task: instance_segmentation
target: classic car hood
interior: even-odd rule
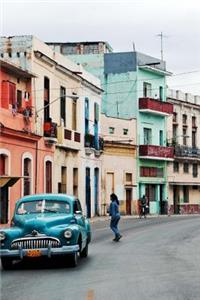
[[[28,233],[32,231],[32,230],[36,230],[41,233],[45,233],[48,229],[56,226],[57,227],[64,227],[69,224],[71,219],[72,219],[72,215],[60,214],[54,214],[56,213],[50,214],[45,213],[43,214],[34,214],[19,216],[17,218],[17,226],[24,230],[23,231]]]

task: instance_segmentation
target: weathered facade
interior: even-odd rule
[[[101,116],[101,131],[104,141],[104,150],[102,158],[102,214],[106,214],[106,209],[109,205],[110,201],[110,194],[115,192],[117,194],[120,201],[120,210],[122,214],[132,214],[137,213],[137,203],[136,164],[136,120],[134,119],[126,120],[117,118],[109,117],[103,114]]]
[[[53,149],[46,146],[43,137],[35,133],[34,111],[35,105],[33,96],[32,83],[34,76],[30,71],[24,70],[12,63],[2,59],[0,62],[1,69],[0,70],[0,146],[0,192],[1,196],[0,207],[0,224],[9,224],[12,217],[16,200],[25,195],[36,193],[43,192],[47,184],[46,169],[49,159],[53,158]]]
[[[168,134],[168,144],[174,147],[174,161],[168,164],[168,189],[170,212],[177,214],[200,213],[200,141],[199,136],[200,138],[200,96],[194,96],[180,91],[168,90],[168,96],[167,101],[175,106],[173,116],[168,117],[168,124],[167,128]]]
[[[166,102],[166,76],[171,74],[166,71],[165,62],[153,57],[137,52],[111,53],[99,53],[95,54],[92,52],[86,55],[81,54],[68,56],[78,63],[82,64],[85,68],[100,78],[102,87],[104,91],[102,102],[102,112],[109,116],[126,119],[137,118],[137,141],[138,145],[137,160],[137,180],[138,184],[137,193],[137,199],[146,194],[148,198],[149,210],[150,213],[166,213],[167,205],[167,161],[173,160],[173,148],[167,146],[166,139],[166,118],[173,113],[173,105]],[[68,47],[66,42],[65,48]]]
[[[92,216],[99,213],[100,203],[100,188],[101,164],[100,159],[102,143],[100,137],[99,115],[101,100],[101,91],[99,80],[92,75],[88,73],[81,67],[58,53],[56,53],[44,43],[32,36],[18,36],[20,37],[1,38],[1,52],[4,60],[13,62],[21,68],[35,74],[31,81],[32,87],[32,96],[35,102],[34,118],[36,135],[44,136],[45,141],[45,145],[51,149],[55,148],[54,157],[49,159],[48,172],[49,184],[48,189],[44,189],[44,192],[62,192],[77,195],[82,203],[83,208],[88,217]],[[89,144],[85,142],[89,140]],[[36,180],[40,180],[38,176]]]

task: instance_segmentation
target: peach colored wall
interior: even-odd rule
[[[9,165],[10,163],[10,168],[6,175],[13,176],[23,176],[22,163],[23,153],[30,153],[33,159],[32,162],[32,175],[33,173],[32,182],[32,193],[35,193],[35,181],[36,159],[36,142],[30,141],[20,140],[16,138],[8,138],[4,136],[1,136],[0,149],[0,153],[5,150],[10,152],[10,160]],[[44,160],[47,155],[53,158],[54,148],[47,148],[45,145],[44,140],[42,137],[38,144],[38,165],[37,188],[37,193],[44,193]],[[20,180],[9,189],[9,223],[14,212],[15,203],[19,198],[23,196],[22,185],[23,183],[23,179],[18,179]]]

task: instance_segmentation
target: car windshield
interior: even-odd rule
[[[62,213],[69,214],[70,212],[70,204],[67,202],[55,200],[51,200],[42,199],[33,201],[26,202],[22,202],[17,209],[17,214],[21,215],[25,214],[38,213]]]

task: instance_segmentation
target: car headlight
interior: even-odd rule
[[[72,231],[68,229],[65,231],[64,232],[64,237],[68,239],[71,238],[72,234]]]
[[[0,232],[0,241],[1,241],[5,240],[6,236],[4,232]]]

